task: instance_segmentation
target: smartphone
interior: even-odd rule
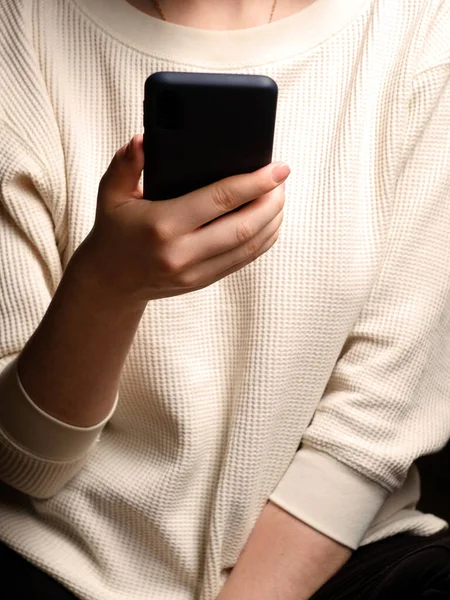
[[[144,116],[144,199],[163,200],[178,197],[228,176],[255,171],[271,162],[275,127],[278,89],[276,82],[267,76],[257,75],[178,72],[156,72],[148,77],[145,83]]]

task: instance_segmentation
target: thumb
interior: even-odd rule
[[[144,164],[143,138],[142,134],[137,134],[131,139],[129,143],[121,147],[116,153],[101,180],[99,188],[99,195],[107,194],[117,200],[132,197],[142,197],[142,191],[139,183]]]

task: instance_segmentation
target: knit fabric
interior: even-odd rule
[[[268,499],[320,531],[352,548],[404,531],[426,536],[445,528],[445,521],[415,511],[420,485],[414,459],[444,447],[450,432],[450,6],[449,0],[318,0],[293,16],[260,27],[228,32],[182,27],[144,15],[123,0],[2,0],[0,7],[0,317],[0,493],[0,538],[85,600],[215,600]],[[66,425],[45,414],[21,386],[15,360],[45,312],[69,259],[93,226],[98,183],[116,149],[142,129],[143,84],[148,75],[159,70],[261,74],[273,77],[280,89],[273,159],[287,161],[291,167],[281,235],[274,248],[250,265],[202,290],[148,303],[123,371],[117,405],[102,423],[88,430]]]

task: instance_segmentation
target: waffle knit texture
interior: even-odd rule
[[[2,0],[0,7],[0,275],[0,477],[0,538],[85,600],[215,600],[268,499],[330,537],[352,548],[404,531],[426,536],[446,527],[445,521],[416,511],[420,485],[414,459],[444,447],[450,432],[450,8],[449,0],[318,0],[293,16],[260,27],[230,32],[186,28],[143,15],[123,0]],[[20,385],[15,360],[44,313],[71,256],[93,226],[98,183],[116,149],[142,130],[143,85],[147,75],[159,70],[261,74],[271,76],[280,86],[274,158],[291,164],[281,237],[269,252],[240,271],[200,291],[149,303],[125,364],[116,409],[97,426],[87,429],[67,426],[41,411]]]

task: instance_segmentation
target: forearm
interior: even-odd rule
[[[351,550],[315,530],[269,501],[260,516],[227,582],[216,600],[307,600],[347,562],[351,555]]]
[[[57,419],[76,426],[85,427],[97,424],[109,414],[116,396],[121,372],[145,306],[143,303],[131,303],[124,298],[120,298],[104,287],[84,246],[74,256],[68,266],[60,284],[43,319],[23,350],[18,362],[18,372],[25,391],[40,408]]]

